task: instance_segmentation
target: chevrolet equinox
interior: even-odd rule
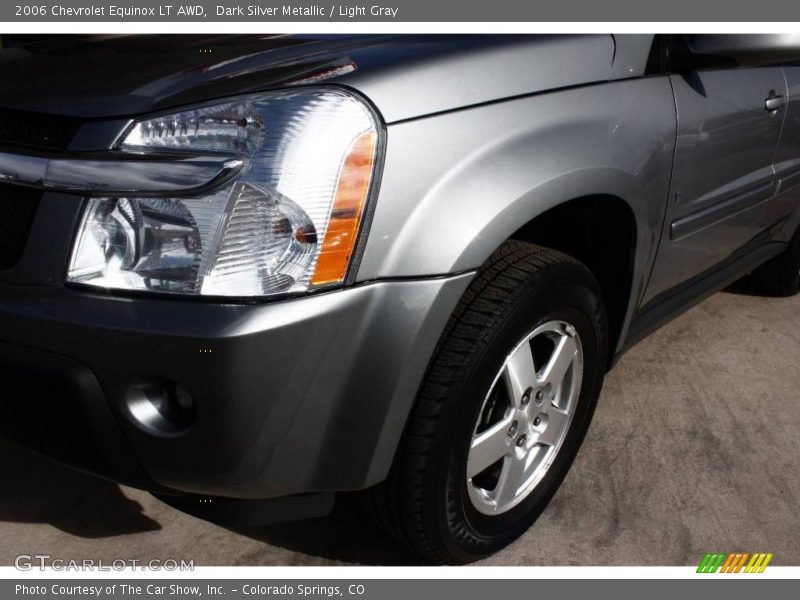
[[[3,435],[71,465],[143,489],[208,519],[226,513],[285,519],[319,516],[330,510],[335,492],[358,491],[373,518],[429,562],[462,563],[493,553],[522,534],[544,509],[567,473],[589,425],[605,374],[629,347],[699,300],[741,278],[766,294],[790,296],[800,289],[800,44],[795,36],[671,35],[483,36],[300,36],[207,36],[3,37],[0,64],[0,372]]]

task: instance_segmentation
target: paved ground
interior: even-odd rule
[[[521,540],[485,563],[501,565],[676,565],[697,564],[706,551],[774,551],[773,564],[800,564],[800,299],[762,299],[733,291],[714,296],[644,342],[624,357],[609,377],[591,431],[570,475],[544,515]],[[329,518],[235,533],[179,513],[146,494],[90,478],[3,444],[0,448],[0,564],[10,564],[17,553],[46,553],[63,558],[192,558],[197,565],[349,564],[414,564],[415,558],[371,527],[346,498]]]

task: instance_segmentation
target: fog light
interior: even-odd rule
[[[149,432],[164,435],[180,435],[189,429],[194,422],[196,411],[195,404],[190,394],[181,386],[173,382],[162,379],[149,378],[136,380],[129,385],[125,397],[126,405],[130,415],[136,424]]]

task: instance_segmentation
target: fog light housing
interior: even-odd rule
[[[183,387],[174,382],[158,378],[140,378],[133,381],[128,387],[125,394],[125,404],[131,418],[137,426],[151,433],[169,436],[183,435],[195,422],[196,408],[193,398]]]

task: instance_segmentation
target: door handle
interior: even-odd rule
[[[770,91],[769,95],[765,101],[765,109],[769,112],[775,112],[780,108],[785,105],[785,98],[782,96],[776,95],[774,91]]]

